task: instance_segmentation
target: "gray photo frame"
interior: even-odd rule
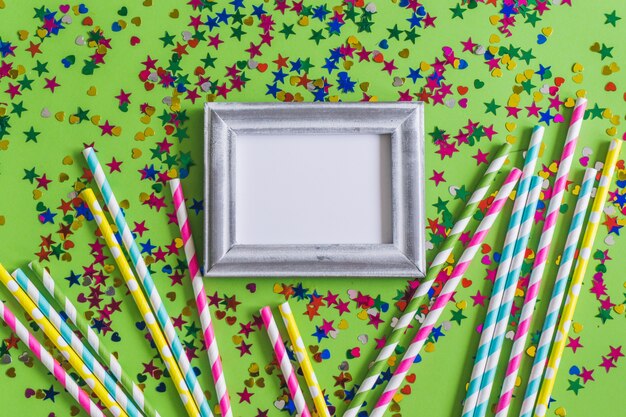
[[[206,207],[204,222],[204,276],[212,277],[423,277],[425,272],[424,143],[423,104],[398,102],[384,103],[206,103],[205,108],[205,165],[204,190]],[[392,243],[384,244],[265,245],[236,243],[235,229],[235,150],[237,134],[313,134],[322,135],[327,133],[340,134],[391,134],[392,226]]]

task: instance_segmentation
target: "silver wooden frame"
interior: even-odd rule
[[[423,103],[206,103],[205,108],[205,179],[204,267],[206,277],[310,277],[423,277],[425,272],[424,171],[424,140]],[[391,134],[392,217],[392,244],[267,245],[239,244],[235,241],[235,142],[238,134]]]

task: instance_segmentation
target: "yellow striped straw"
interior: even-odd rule
[[[110,250],[145,323],[162,358],[170,374],[187,412],[190,417],[200,417],[199,410],[190,393],[177,364],[159,326],[137,281],[129,265],[105,215],[92,190],[88,188],[82,191],[80,196],[87,204],[98,225],[107,245]]]
[[[566,299],[558,326],[553,346],[551,351],[534,412],[534,417],[542,417],[546,415],[547,409],[564,349],[584,278],[591,254],[612,179],[619,156],[622,144],[621,139],[613,139],[610,144],[597,190],[584,235]]]
[[[4,267],[0,263],[0,279],[22,307],[32,318],[43,331],[46,336],[56,347],[62,354],[78,374],[98,397],[109,411],[116,417],[129,417],[112,397],[104,386],[93,373],[90,372],[85,364],[78,354],[66,343],[59,332],[43,314],[40,310]]]
[[[321,388],[318,382],[301,336],[297,326],[292,312],[289,303],[285,302],[279,306],[279,310],[290,338],[295,355],[301,368],[311,396],[313,400],[317,413],[319,417],[331,417]]]

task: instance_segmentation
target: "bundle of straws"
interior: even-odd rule
[[[516,193],[490,301],[465,398],[462,417],[483,417],[488,409],[493,384],[530,235],[534,232],[535,216],[542,189],[548,187],[546,181],[534,174],[544,130],[538,125],[533,131],[521,171],[515,168],[511,170],[435,300],[428,300],[435,280],[447,263],[456,245],[508,156],[511,147],[504,145],[495,156],[431,264],[424,279],[413,294],[401,316],[395,320],[382,348],[368,370],[342,417],[356,417],[368,401],[375,387],[382,382],[381,377],[398,345],[422,306],[426,306],[428,310],[382,393],[369,413],[369,417],[381,417],[390,405],[447,304],[451,299],[472,259],[477,253],[487,233],[516,185]],[[521,417],[543,417],[546,412],[589,259],[621,147],[621,140],[615,139],[610,142],[587,223],[585,219],[593,188],[598,172],[591,167],[585,171],[558,270],[520,414]],[[562,203],[587,103],[586,99],[580,97],[575,104],[557,171],[522,309],[495,412],[498,417],[507,417],[545,267]],[[569,290],[564,305],[563,300],[569,279]],[[578,256],[572,275],[570,274],[577,252]],[[585,230],[579,245],[583,225]]]
[[[71,366],[113,416],[130,417],[160,417],[159,413],[148,403],[141,389],[125,373],[116,356],[110,353],[86,320],[78,312],[72,303],[55,284],[50,272],[36,261],[29,265],[53,301],[62,309],[64,314],[57,312],[47,298],[22,270],[18,269],[11,275],[0,264],[0,280],[65,358]],[[85,188],[79,196],[89,208],[90,217],[94,219],[111,253],[160,355],[173,381],[187,414],[192,417],[212,417],[213,413],[163,303],[115,196],[107,180],[93,148],[86,148],[84,155],[109,212],[115,223],[125,249],[123,251],[92,189]],[[225,417],[233,416],[213,327],[187,215],[184,195],[179,179],[170,180],[170,187],[203,334],[203,340],[208,356],[218,398],[220,414]],[[102,411],[80,387],[77,381],[50,355],[4,303],[0,302],[0,317],[44,365],[90,416],[103,416]],[[126,257],[125,253],[129,255],[133,268]]]

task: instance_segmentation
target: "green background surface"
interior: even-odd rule
[[[204,100],[277,101],[267,93],[279,55],[292,61],[310,59],[309,79],[329,78],[329,98],[355,102],[364,98],[363,91],[378,101],[395,101],[407,90],[415,101],[426,82],[423,78],[414,83],[407,76],[409,69],[443,58],[442,47],[449,47],[468,64],[464,70],[446,66],[445,83],[451,85],[455,103],[426,105],[426,177],[444,171],[445,182],[426,181],[426,211],[428,219],[441,221],[443,214],[433,205],[443,199],[450,214],[458,214],[464,203],[453,195],[454,186],[471,190],[485,167],[472,158],[479,152],[492,152],[507,139],[514,143],[514,153],[507,167],[521,166],[522,154],[537,117],[527,117],[525,108],[534,100],[545,110],[549,95],[536,96],[544,84],[553,86],[557,77],[564,79],[557,95],[564,101],[579,94],[589,97],[589,108],[604,109],[586,119],[569,180],[578,183],[582,177],[584,148],[590,165],[603,160],[610,138],[623,136],[624,70],[606,74],[605,65],[624,63],[624,20],[607,23],[607,15],[626,16],[624,1],[572,1],[572,5],[548,3],[549,10],[538,14],[534,0],[517,16],[508,38],[489,19],[501,15],[502,1],[461,5],[448,1],[424,1],[425,12],[436,18],[435,27],[415,28],[420,37],[415,41],[390,38],[389,28],[410,29],[410,12],[391,0],[378,0],[369,33],[348,20],[335,35],[326,30],[333,13],[304,25],[296,10],[273,11],[275,3],[245,0],[240,11],[246,20],[261,3],[275,20],[272,47],[263,46],[255,61],[269,65],[265,72],[245,68],[246,86],[223,97],[198,90],[200,97],[194,103],[180,95],[180,108],[188,118],[178,127],[188,134],[180,142],[156,117],[173,111],[162,100],[173,95],[176,87],[157,87],[147,92],[139,76],[148,55],[166,68],[177,42],[184,44],[183,31],[192,31],[190,16],[206,18],[225,8],[232,15],[235,6],[220,0],[213,9],[198,10],[183,2],[88,2],[86,13],[67,12],[73,23],[42,41],[35,31],[43,24],[34,10],[43,6],[62,16],[58,2],[0,1],[1,40],[18,48],[1,59],[16,72],[0,79],[0,109],[10,127],[4,127],[0,139],[0,216],[0,261],[11,271],[36,257],[43,236],[52,235],[56,245],[64,243],[58,231],[65,215],[57,207],[85,182],[82,145],[94,142],[102,162],[123,161],[122,170],[108,176],[119,200],[126,200],[129,223],[144,221],[149,230],[138,241],[163,247],[179,236],[176,226],[167,221],[172,209],[168,190],[142,178],[138,171],[152,163],[159,172],[167,172],[166,154],[156,155],[150,151],[166,137],[173,145],[169,153],[177,157],[170,169],[190,168],[183,182],[188,199],[202,200],[202,110]],[[304,315],[309,299],[290,299],[307,346],[330,352],[330,357],[314,364],[320,383],[340,416],[345,408],[343,388],[336,384],[344,361],[351,380],[343,387],[348,391],[364,377],[367,365],[375,356],[376,339],[386,334],[387,324],[399,311],[395,304],[408,284],[402,279],[208,279],[207,292],[240,302],[235,311],[223,303],[210,309],[223,311],[233,322],[214,320],[235,416],[281,415],[274,402],[284,397],[277,371],[266,368],[273,358],[266,334],[258,329],[243,339],[252,353],[240,355],[240,324],[250,323],[263,305],[275,306],[286,298],[276,292],[277,286],[302,284],[308,295],[333,293],[350,303],[350,312],[340,316],[337,310],[323,305],[312,320]],[[615,308],[608,311],[610,319],[602,320],[596,296],[589,291],[598,260],[591,261],[574,321],[583,327],[576,335],[583,347],[575,351],[566,348],[549,412],[581,417],[626,415],[624,358],[615,361],[616,368],[607,372],[599,365],[612,348],[625,344],[623,255],[626,241],[614,231],[602,225],[594,247],[609,254],[603,279]],[[413,369],[415,381],[402,386],[411,391],[387,415],[460,416],[464,393],[486,308],[474,305],[470,296],[491,292],[486,270],[497,269],[493,254],[500,250],[507,219],[505,214],[489,234],[482,263],[478,256],[465,276],[472,283],[455,294],[456,303],[466,302],[461,323],[451,321],[451,312],[461,308],[452,304],[442,317],[450,326]],[[40,364],[19,359],[25,348],[22,344],[8,350],[13,363],[0,366],[0,415],[69,416],[79,411],[66,392],[46,400],[42,390],[63,391]],[[134,379],[157,354],[134,325],[141,318],[123,286],[116,285],[117,271],[108,272],[104,290],[113,286],[114,297],[104,296],[103,304],[122,300],[121,311],[112,314],[111,331],[102,337],[111,350],[117,351],[123,366]],[[217,60],[204,71],[215,85],[229,84],[225,69],[240,61],[247,64],[250,41],[258,45],[260,30],[256,16],[240,40],[232,36],[232,20],[210,31],[201,25],[205,37],[219,34],[224,43],[216,50],[203,41],[181,58],[176,77],[188,75],[190,89],[198,79],[193,72],[208,52]],[[96,241],[94,223],[77,221],[70,239],[75,247],[50,255],[47,264],[67,295],[77,300],[89,289],[79,284],[70,288],[63,278],[93,263],[90,245]],[[183,286],[172,286],[164,267],[175,267],[184,260],[182,251],[152,265],[160,294],[176,299],[166,302],[170,315],[199,326],[197,315],[184,307],[194,298],[187,276]],[[345,44],[352,35],[368,50],[378,50],[397,67],[390,75],[379,63],[342,58],[331,75],[323,66],[330,50]],[[441,159],[433,132],[443,130],[452,137],[470,121],[495,128],[497,135],[460,146],[452,157]],[[575,197],[570,185],[558,226],[535,317],[543,317]],[[184,415],[169,377],[149,378],[144,382],[146,395],[164,416]],[[77,45],[76,37],[88,38],[87,15],[111,42],[103,63],[89,76],[80,71],[95,48]],[[192,364],[201,370],[200,381],[216,405],[208,363],[195,329],[182,326],[180,336],[188,346],[198,348]],[[567,122],[547,125],[539,172],[546,172],[551,163],[559,158]],[[384,324],[374,328],[363,309],[348,298],[351,289],[388,303],[389,309],[379,312]],[[461,51],[469,36],[476,44],[496,46],[496,57],[504,60],[501,76],[493,76],[481,55]],[[530,91],[520,91],[519,118],[508,115],[505,105],[521,84],[515,76],[531,69]],[[303,87],[290,85],[290,77],[299,75],[285,67],[288,77],[278,88],[311,102],[315,97]],[[569,374],[572,366],[594,369],[594,378],[577,391],[570,388],[578,376]],[[514,56],[515,68],[507,69],[503,48],[531,49],[534,57],[527,62]],[[333,320],[337,335],[319,341],[312,335],[323,320]],[[44,189],[22,178],[32,168],[53,181]],[[344,70],[356,84],[353,93],[338,90],[337,73]],[[168,204],[159,211],[142,204],[142,194],[154,193]],[[89,117],[101,116],[98,122],[69,123],[78,106],[89,111]],[[20,87],[20,94],[12,98],[9,89],[25,76],[33,81],[31,89]],[[103,135],[98,126],[106,121],[123,129],[118,136]],[[148,123],[142,123],[140,107],[145,102],[157,110]],[[200,243],[202,214],[190,214],[196,241]],[[20,318],[25,316],[3,287],[0,295]],[[37,215],[48,208],[57,215],[54,223],[42,224]],[[117,106],[120,90],[132,94],[127,111]],[[326,5],[328,11],[344,3],[304,0],[304,6]],[[252,365],[261,367],[253,387],[246,387]],[[619,225],[626,223],[619,204],[610,204]],[[525,355],[521,374],[523,388],[532,359]],[[45,88],[45,78],[55,77],[60,86],[53,92]],[[135,133],[152,128],[155,134],[140,142]],[[326,38],[315,44],[310,31],[322,29]],[[580,62],[584,79],[577,84],[573,64]],[[611,48],[609,57],[594,51],[594,43]],[[42,53],[31,57],[29,42],[40,43]],[[11,332],[0,325],[4,352]],[[37,61],[47,62],[48,73],[37,74]],[[540,225],[533,230],[530,248],[536,248]],[[98,308],[79,303],[80,311],[97,313]],[[72,54],[76,62],[66,69],[61,61]],[[240,401],[244,389],[254,394],[249,403]],[[500,108],[489,114],[486,104],[493,99]],[[163,45],[166,32],[174,36],[174,45]],[[285,26],[293,25],[293,36],[278,32]],[[123,19],[123,30],[114,31],[111,24]],[[349,351],[359,347],[360,357],[350,359]],[[39,134],[33,142],[26,133],[31,128]],[[511,344],[507,340],[501,364],[501,370]],[[542,30],[548,35],[545,44],[537,43]],[[27,110],[18,115],[14,106],[20,102]],[[570,109],[561,107],[559,111],[568,121]],[[541,67],[550,67],[551,74],[538,75]],[[607,91],[606,83],[613,82],[617,91]],[[140,39],[138,46],[129,44],[133,35]],[[119,343],[111,339],[114,331],[123,339]],[[523,287],[515,300],[521,307]],[[451,8],[465,9],[460,18]],[[540,320],[533,320],[533,330],[540,328]],[[27,399],[28,388],[39,393]],[[466,109],[457,102],[467,97]],[[625,180],[626,171],[619,169],[618,175]],[[463,96],[457,86],[469,88]],[[622,192],[614,182],[611,191]],[[397,76],[404,85],[393,85]],[[429,229],[429,240],[438,241]],[[96,95],[86,94],[93,85]],[[529,271],[532,253],[524,270]],[[422,69],[425,78],[432,70]]]

